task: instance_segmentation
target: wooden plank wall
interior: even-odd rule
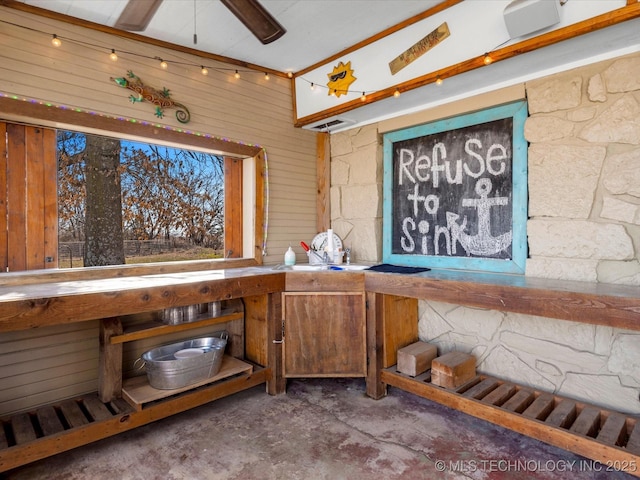
[[[303,254],[298,246],[300,239],[309,243],[316,233],[316,133],[293,127],[291,80],[283,76],[272,75],[266,82],[263,72],[246,72],[240,67],[241,79],[234,79],[235,66],[158,46],[146,44],[0,6],[0,17],[7,22],[0,25],[0,94],[45,104],[58,105],[115,117],[124,117],[200,134],[247,145],[258,145],[265,149],[269,169],[263,173],[268,182],[269,200],[256,199],[255,209],[269,205],[267,254],[263,259],[266,264],[282,263],[282,256],[290,243]],[[0,400],[0,416],[95,390],[97,380],[98,324],[68,326],[0,336],[0,383],[3,387]],[[173,99],[189,107],[192,119],[187,126],[177,123],[174,110],[167,110],[163,119],[155,118],[153,105],[144,102],[133,104],[128,99],[131,92],[116,85],[111,79],[124,76],[130,69],[150,86],[170,89]],[[55,127],[51,118],[27,118],[0,111],[0,121]],[[108,49],[92,48],[66,40],[59,49],[51,46],[51,34],[41,32],[54,32],[60,37],[108,46]],[[6,192],[0,192],[0,245],[6,244],[6,220]],[[156,56],[172,61],[209,66],[209,76],[202,76],[199,67],[170,63],[168,70],[160,70]],[[147,345],[127,345],[124,361],[130,363]],[[57,184],[52,176],[39,187],[47,199],[48,189]],[[41,241],[46,245],[54,238],[46,225]],[[37,199],[37,203],[46,213],[53,204],[48,200]],[[6,187],[6,168],[0,168],[0,190]],[[5,268],[8,263],[8,251],[0,249],[0,260]],[[113,63],[108,56],[111,48],[118,50],[119,60]],[[50,360],[66,359],[65,367],[49,366]],[[184,146],[197,135],[184,133]],[[34,173],[26,172],[30,189]],[[51,336],[51,343],[43,344],[43,336]],[[134,52],[143,56],[127,55],[123,52]],[[29,254],[23,253],[25,264]],[[45,176],[56,172],[44,171]],[[47,355],[40,356],[42,348]]]
[[[0,267],[4,271],[18,271],[57,267],[57,223],[56,160],[55,152],[56,140],[55,130],[0,122],[0,130],[6,133],[6,149],[0,169],[0,181],[4,179],[1,186],[4,212],[0,221],[0,226],[3,232],[0,236],[0,258],[4,261]]]
[[[242,197],[243,193],[242,188],[242,161],[236,158],[225,157],[224,162],[224,183],[225,199],[224,203],[225,243],[224,247],[225,253],[225,257],[234,258],[239,258],[243,256],[243,226]],[[234,198],[229,197],[234,194]]]
[[[272,74],[267,81],[262,71],[254,71],[162,47],[142,43],[0,6],[0,17],[7,22],[29,28],[25,29],[7,24],[0,24],[0,93],[45,103],[96,112],[100,116],[104,115],[134,119],[171,128],[197,133],[199,139],[206,135],[245,145],[259,145],[267,153],[269,190],[268,242],[265,263],[279,263],[290,242],[297,249],[301,260],[305,257],[298,243],[303,240],[309,243],[316,233],[316,132],[293,127],[292,79]],[[154,106],[147,102],[129,102],[131,91],[118,86],[110,79],[125,76],[130,69],[150,87],[170,89],[172,99],[188,106],[192,120],[184,126],[175,119],[175,110],[167,109],[163,119],[156,118]],[[51,36],[38,32],[55,32],[61,38],[77,39],[92,44],[109,46],[104,51],[67,41],[59,48],[51,47]],[[161,69],[155,57],[162,57],[170,63],[167,70]],[[113,47],[118,53],[118,62],[110,61],[108,54]],[[204,63],[210,68],[207,76],[201,75],[199,66]],[[196,135],[185,133],[185,145]],[[235,69],[240,69],[240,79],[234,78]],[[134,52],[142,56],[128,55],[124,52]],[[171,61],[197,65],[179,65]]]
[[[23,331],[3,333],[0,337],[0,409],[0,415],[24,410],[47,403],[57,398],[66,398],[97,390],[98,340],[98,321],[91,321],[65,325],[46,327],[32,331]]]

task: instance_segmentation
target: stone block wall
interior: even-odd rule
[[[372,125],[331,136],[331,188],[330,192],[331,210],[331,221],[333,230],[343,241],[343,245],[352,249],[351,262],[378,262],[382,255],[382,147],[379,141],[377,127]]]
[[[529,176],[529,221],[527,227],[530,257],[527,263],[527,275],[542,277],[640,285],[640,75],[640,56],[636,55],[594,65],[526,84],[529,109],[529,117],[525,126],[525,137],[530,143],[528,158]]]
[[[529,144],[528,162],[529,216],[527,227],[529,257],[526,266],[527,276],[640,286],[640,53],[602,62],[526,83],[529,114],[524,133]],[[474,354],[481,372],[627,413],[640,414],[640,332],[497,311],[475,309],[452,304],[420,301],[419,338],[438,345],[440,353],[457,350]],[[352,245],[357,260],[381,261],[382,152],[375,125],[332,135],[332,223],[335,230]]]

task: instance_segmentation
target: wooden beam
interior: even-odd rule
[[[8,230],[7,215],[8,211],[7,200],[8,190],[7,192],[8,153],[6,141],[0,141],[0,272],[6,272],[8,268]],[[0,138],[6,139],[7,127],[6,123],[0,121]]]
[[[137,122],[131,122],[88,113],[71,109],[65,109],[32,102],[27,99],[17,99],[5,97],[0,97],[0,110],[3,114],[17,118],[35,118],[47,125],[67,125],[82,126],[88,129],[96,129],[116,135],[136,136],[144,138],[151,142],[158,140],[190,146],[199,147],[223,153],[245,157],[251,157],[256,155],[260,152],[261,148],[219,138],[184,133]]]
[[[191,48],[156,39],[146,36],[96,23],[27,4],[14,0],[0,0],[0,6],[3,6],[58,21],[67,23],[134,41],[196,56],[202,58],[262,72],[267,72],[276,76],[288,78],[286,73],[244,61]]]
[[[100,320],[99,342],[98,395],[99,399],[103,402],[107,402],[120,397],[122,392],[122,363],[123,347],[122,343],[116,344],[111,343],[111,337],[123,334],[123,328],[119,317],[113,317],[111,318],[105,318]]]
[[[627,5],[613,11],[513,44],[490,52],[493,62],[501,61],[605,28],[640,17],[640,3],[636,0],[628,0]],[[484,54],[409,80],[369,94],[368,93],[364,102],[359,98],[307,116],[296,119],[295,126],[300,127],[314,123],[335,115],[340,115],[365,105],[392,97],[397,90],[401,93],[413,90],[435,82],[439,79],[444,79],[485,67]]]
[[[139,287],[129,290],[119,289],[115,278],[114,288],[85,294],[71,295],[56,293],[58,287],[64,288],[64,283],[58,284],[49,283],[41,287],[33,286],[38,292],[35,297],[2,303],[0,318],[0,331],[24,330],[41,326],[72,323],[86,320],[119,316],[124,313],[131,314],[163,309],[163,308],[239,298],[249,295],[257,295],[283,291],[285,283],[285,276],[281,271],[259,275],[238,276],[226,275],[207,280],[198,279],[174,285],[154,286],[153,283],[146,285],[142,277],[138,283]],[[83,287],[88,288],[92,282],[86,281]]]
[[[322,132],[317,134],[317,184],[316,207],[317,215],[316,224],[316,228],[318,232],[326,231],[331,226],[331,213],[330,190],[331,180],[330,161],[331,157],[330,138],[329,133]]]
[[[243,256],[243,205],[242,201],[243,195],[243,168],[242,159],[230,157],[224,157],[224,254],[224,258],[239,258]]]
[[[548,279],[504,274],[485,274],[460,271],[433,270],[424,276],[408,275],[390,275],[385,273],[367,272],[365,276],[365,290],[388,294],[508,312],[512,312],[597,325],[605,325],[617,328],[640,330],[640,300],[637,286],[619,285]]]

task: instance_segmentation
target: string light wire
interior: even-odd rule
[[[206,76],[210,71],[216,71],[220,73],[232,73],[236,79],[239,79],[241,73],[262,74],[264,80],[269,80],[269,76],[268,72],[262,72],[255,70],[243,70],[235,68],[229,68],[208,66],[201,63],[196,63],[174,60],[167,60],[156,56],[152,56],[130,51],[118,50],[121,55],[127,55],[159,61],[162,69],[168,69],[170,64],[199,68],[201,73]],[[0,19],[0,23],[9,25],[24,29],[51,37],[57,47],[61,46],[62,40],[87,47],[91,47],[100,50],[106,50],[112,60],[116,61],[118,57],[114,48],[85,41],[78,40],[14,23]],[[370,94],[376,93],[379,90],[366,90],[358,89],[358,91],[351,92],[348,90],[336,89],[314,82],[308,80],[303,77],[296,77],[299,79],[306,82],[310,85],[310,89],[313,90],[318,87],[328,90],[328,94],[335,97],[345,94],[354,93],[364,102]],[[492,62],[491,52],[508,43],[509,39],[485,53],[482,57],[487,66]],[[194,1],[194,43],[197,42],[197,38],[195,20],[195,0]],[[397,98],[400,94],[398,87],[395,87],[393,96]],[[438,84],[442,83],[442,79],[438,78],[433,82]],[[292,78],[293,74],[290,72],[286,72],[287,77]]]
[[[269,74],[263,70],[257,70],[219,67],[210,66],[202,63],[198,63],[175,60],[170,60],[156,56],[143,54],[131,51],[118,49],[118,54],[126,56],[130,56],[158,61],[163,63],[162,69],[167,69],[171,65],[188,66],[196,68],[202,72],[203,69],[207,71],[216,71],[220,73],[233,73],[238,79],[241,73],[245,73],[261,75],[265,78],[269,77]],[[57,39],[61,45],[63,41],[91,48],[105,52],[113,59],[113,55],[116,55],[116,49],[112,47],[76,39],[52,33],[18,24],[4,20],[0,20],[1,23],[48,36],[52,40]]]
[[[177,65],[197,68],[205,76],[211,71],[216,71],[220,73],[230,73],[238,80],[242,73],[257,74],[262,76],[263,80],[269,80],[270,77],[268,72],[255,70],[209,66],[202,63],[197,63],[175,60],[169,60],[157,56],[147,55],[130,51],[117,49],[118,54],[158,61],[163,70],[168,70],[170,65]],[[112,47],[58,35],[0,19],[0,23],[9,25],[45,35],[62,42],[63,40],[71,43],[88,47],[101,51],[106,51],[113,61],[119,60],[115,49]],[[332,96],[339,96],[338,93],[343,94],[352,93],[348,90],[343,90],[328,87],[324,85],[309,81],[302,77],[297,77],[310,85],[311,91],[316,87],[327,89]],[[364,90],[358,89],[356,93],[364,102],[369,95],[378,91],[376,90]],[[293,78],[293,72],[286,72],[287,78]],[[194,21],[194,40],[196,40],[195,25],[195,18]]]

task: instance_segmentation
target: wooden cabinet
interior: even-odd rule
[[[283,359],[281,372],[283,377],[365,377],[367,372],[366,323],[364,285],[364,277],[363,273],[335,272],[297,272],[287,275],[286,280],[285,291],[282,296],[282,333]]]
[[[284,377],[366,377],[366,339],[364,294],[356,292],[289,292],[283,294],[283,317]]]

